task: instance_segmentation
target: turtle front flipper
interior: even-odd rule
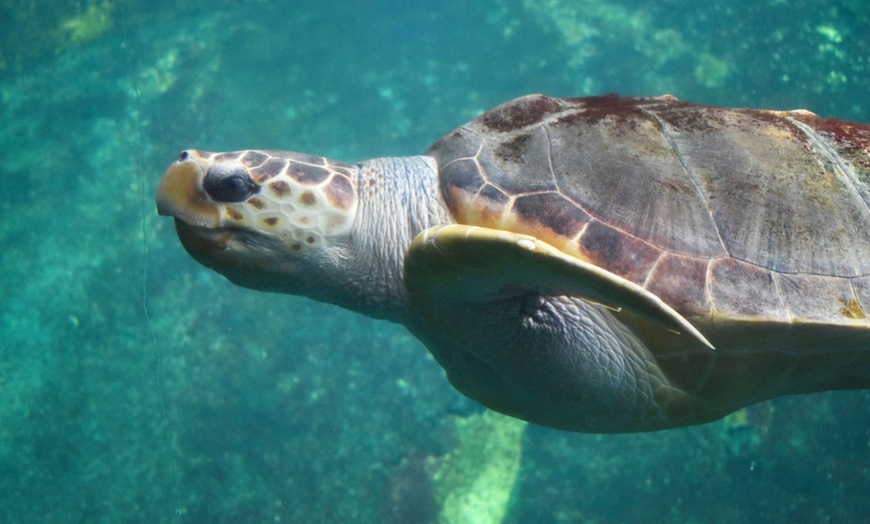
[[[625,310],[676,332],[686,334],[712,349],[712,344],[687,320],[657,296],[638,285],[601,268],[571,256],[534,237],[500,230],[464,225],[446,225],[425,230],[416,237],[410,246],[404,266],[405,284],[413,302],[426,305],[472,303],[483,303],[532,291],[544,294],[573,296],[616,310]]]

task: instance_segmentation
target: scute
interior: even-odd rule
[[[495,185],[514,195],[557,190],[556,178],[547,175],[550,171],[549,139],[544,128],[534,128],[520,133],[492,148],[483,147],[478,157],[485,178]],[[524,169],[515,169],[520,164]]]
[[[612,227],[597,221],[591,221],[578,241],[581,257],[603,267],[608,267],[610,271],[629,280],[639,283],[644,282],[663,254],[662,250],[658,249],[639,239],[628,236]]]
[[[554,191],[526,194],[516,197],[511,210],[518,221],[525,225],[534,224],[564,238],[572,238],[579,234],[589,221],[591,217],[562,195]]]
[[[870,231],[869,201],[861,198],[862,189],[857,182],[860,172],[841,163],[833,147],[809,127],[799,126],[792,116],[753,111],[722,110],[717,108],[692,108],[690,117],[686,108],[657,112],[666,132],[708,195],[711,210],[724,242],[733,257],[781,272],[847,276],[870,274],[870,259],[866,242],[860,243],[863,249],[855,249],[855,236]]]
[[[487,112],[478,119],[479,123],[489,129],[495,131],[507,132],[538,123],[548,117],[565,109],[565,103],[560,100],[538,95],[530,95],[503,104]]]
[[[786,322],[790,320],[790,316],[771,272],[753,265],[730,258],[715,261],[711,266],[711,296],[725,298],[713,302],[713,307],[719,309],[728,317],[736,319],[744,318],[749,319],[765,315],[771,321]]]

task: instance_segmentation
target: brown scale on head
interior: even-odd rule
[[[318,246],[327,238],[345,233],[352,226],[358,203],[352,166],[314,156],[281,151],[257,151],[251,150],[222,153],[188,150],[167,172],[159,190],[162,212],[175,215],[190,224],[216,228],[236,229],[251,232],[280,241],[292,252]]]

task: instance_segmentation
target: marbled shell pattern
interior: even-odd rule
[[[532,234],[565,251],[646,287],[688,318],[870,326],[870,126],[824,119],[805,111],[786,112],[725,108],[688,104],[672,97],[632,98],[613,96],[561,100],[533,94],[501,105],[437,141],[428,151],[440,164],[444,198],[458,222]]]

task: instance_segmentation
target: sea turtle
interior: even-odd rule
[[[403,324],[425,343],[458,390],[494,410],[543,425],[574,431],[615,432],[655,430],[711,421],[745,405],[784,394],[870,387],[870,126],[819,117],[811,112],[734,109],[690,104],[669,96],[634,98],[611,95],[567,100],[532,94],[503,104],[442,137],[422,156],[380,158],[353,164],[293,152],[248,150],[226,153],[186,150],[167,170],[158,188],[158,212],[174,216],[180,241],[194,258],[243,287],[302,295]]]

